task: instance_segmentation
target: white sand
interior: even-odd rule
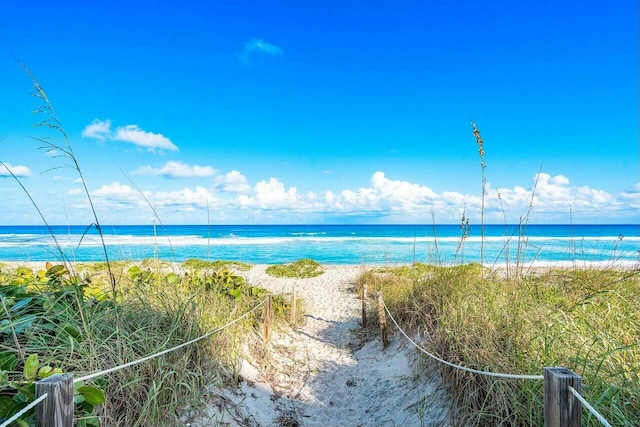
[[[354,280],[362,268],[358,266],[327,266],[324,274],[310,279],[284,279],[267,276],[264,265],[257,265],[243,274],[251,284],[260,286],[277,293],[281,292],[290,293],[295,281],[299,298],[304,300],[306,323],[298,329],[284,328],[273,332],[270,341],[263,346],[256,335],[247,345],[245,358],[241,364],[241,375],[245,379],[236,390],[212,389],[204,415],[187,423],[193,427],[214,425],[233,426],[434,426],[447,425],[449,403],[437,371],[416,373],[417,351],[399,334],[390,334],[390,345],[383,352],[380,337],[374,337],[357,351],[353,350],[361,339],[361,303],[354,291]]]

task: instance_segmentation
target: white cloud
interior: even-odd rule
[[[87,138],[94,138],[103,141],[108,139],[112,139],[111,125],[111,121],[109,120],[102,121],[98,119],[94,119],[91,124],[87,125],[80,136]]]
[[[297,190],[294,186],[286,190],[283,183],[272,177],[267,181],[260,181],[254,188],[254,192],[253,196],[241,195],[237,199],[241,206],[246,207],[258,207],[262,209],[277,209],[290,208],[294,209],[299,208],[298,203],[300,200],[297,194]]]
[[[178,151],[178,147],[168,138],[158,133],[148,132],[141,129],[138,125],[133,124],[117,127],[114,132],[111,128],[112,125],[110,120],[102,121],[96,118],[92,123],[86,126],[82,133],[82,137],[94,138],[102,141],[111,140],[131,143],[137,146],[145,148],[150,151],[161,150]]]
[[[251,57],[256,54],[262,54],[272,56],[279,56],[283,54],[283,50],[277,46],[267,42],[259,38],[254,38],[249,41],[244,43],[244,47],[243,52],[239,55],[241,60],[246,64],[249,63]]]
[[[487,195],[486,208],[493,213],[486,218],[493,221],[502,219],[502,207],[498,206],[497,194],[499,193],[505,210],[504,214],[510,222],[517,222],[531,209],[530,218],[540,221],[562,221],[577,220],[578,222],[594,218],[619,217],[628,215],[635,199],[631,193],[614,194],[587,186],[571,186],[568,178],[563,175],[552,176],[546,173],[541,173],[534,176],[531,188],[526,189],[520,186],[489,191]],[[636,199],[635,206],[639,205]]]
[[[21,165],[13,166],[9,163],[4,163],[4,165],[0,165],[0,177],[8,177],[12,174],[19,178],[31,177],[31,171],[28,167]]]
[[[178,151],[178,147],[173,144],[169,139],[160,134],[144,131],[136,125],[127,125],[122,127],[118,127],[114,136],[113,139],[125,142],[129,142],[134,144],[151,150],[156,149],[164,149],[172,151]]]
[[[251,188],[247,181],[246,177],[235,169],[222,176],[215,178],[215,184],[221,188],[223,192],[241,193],[245,193],[251,190]]]
[[[118,182],[113,182],[110,184],[104,185],[98,189],[92,192],[92,196],[95,196],[113,200],[124,201],[136,201],[143,198],[142,197],[139,192],[128,185],[123,185]],[[151,195],[149,192],[144,192],[145,196]]]
[[[377,171],[372,178],[372,183],[378,194],[379,198],[389,203],[392,209],[406,210],[411,211],[429,202],[438,197],[436,193],[428,187],[422,186],[405,181],[391,180],[387,178],[384,173]]]
[[[415,222],[458,223],[462,212],[471,219],[471,224],[479,224],[483,208],[482,197],[478,194],[465,194],[454,191],[435,192],[430,187],[407,181],[390,179],[381,170],[372,175],[370,185],[355,189],[345,188],[337,191],[327,190],[320,193],[310,192],[303,193],[273,177],[259,182],[251,187],[242,173],[235,170],[214,178],[213,185],[219,192],[200,186],[153,192],[145,190],[144,195],[153,206],[163,210],[159,213],[178,220],[185,214],[206,217],[205,210],[211,208],[219,218],[265,222],[305,221],[312,222],[350,216],[392,222]],[[528,213],[534,192],[529,220],[533,222],[588,222],[605,218],[634,218],[640,208],[640,192],[632,191],[614,194],[587,186],[574,186],[566,176],[542,173],[533,177],[529,187],[517,185],[510,188],[494,188],[487,183],[484,205],[484,223],[518,223]],[[91,193],[100,201],[100,205],[126,208],[140,207],[147,211],[148,205],[139,192],[127,185],[114,182]]]
[[[219,199],[205,188],[198,185],[195,190],[188,188],[184,188],[181,190],[166,192],[159,192],[151,196],[150,199],[155,206],[178,206],[182,207],[186,205],[195,206],[202,208],[209,206],[216,205],[219,203]]]
[[[128,185],[124,185],[118,182],[112,182],[111,184],[105,185],[96,190],[91,193],[92,197],[98,198],[102,205],[108,206],[110,203],[114,202],[121,206],[131,205],[140,207],[149,208],[150,203],[154,208],[166,206],[177,207],[181,209],[186,206],[196,206],[202,208],[219,203],[219,199],[212,193],[203,187],[197,186],[195,190],[188,188],[184,188],[180,190],[154,192],[148,191],[143,191],[142,194],[137,190]]]
[[[208,166],[189,165],[178,161],[167,161],[163,167],[155,169],[149,166],[144,166],[140,167],[134,171],[134,174],[143,175],[157,175],[164,176],[168,178],[196,178],[209,177],[214,175],[215,171],[212,167]]]

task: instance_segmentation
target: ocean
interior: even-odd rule
[[[391,265],[418,262],[447,265],[481,261],[483,251],[485,265],[515,264],[544,266],[557,265],[575,265],[634,266],[640,262],[640,225],[531,225],[525,226],[485,225],[483,239],[480,225],[472,225],[465,237],[459,225],[180,225],[101,226],[110,260],[136,260],[155,258],[176,262],[192,258],[208,260],[230,260],[250,263],[273,264],[308,258],[327,264]],[[0,261],[60,261],[63,254],[70,262],[105,261],[104,251],[96,227],[76,226],[51,226],[54,238],[45,226],[0,226]]]

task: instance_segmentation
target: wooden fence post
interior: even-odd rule
[[[49,395],[35,407],[36,418],[36,426],[41,427],[72,427],[74,416],[74,392],[73,375],[69,373],[65,374],[56,374],[41,380],[36,383],[36,399],[46,393]]]
[[[267,296],[267,299],[265,303],[264,316],[264,332],[263,336],[264,342],[268,341],[270,336],[271,322],[271,313],[272,299],[272,295],[270,292]]]
[[[378,312],[381,334],[382,344],[384,350],[388,345],[388,341],[386,319],[386,315],[384,307],[384,303],[381,291],[377,292]]]
[[[292,291],[291,310],[291,316],[290,323],[295,329],[296,323],[296,310],[297,300],[296,283],[294,282]]]
[[[566,368],[560,367],[548,367],[544,369],[544,423],[545,427],[581,427],[581,402],[569,391],[569,386],[573,387],[577,392],[581,392],[582,381],[580,376]]]
[[[363,283],[362,294],[362,327],[365,328],[367,323],[367,317],[366,313],[367,303],[366,304],[367,296],[367,285]]]

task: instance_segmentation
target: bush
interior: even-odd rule
[[[302,259],[292,263],[288,263],[279,265],[271,265],[266,270],[267,274],[276,277],[303,278],[309,278],[318,276],[324,273],[323,267],[316,261],[309,259]]]

